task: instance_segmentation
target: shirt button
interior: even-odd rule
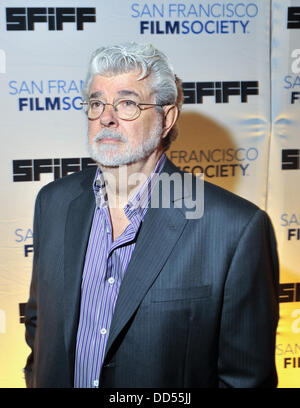
[[[96,387],[100,386],[99,385],[99,381],[98,380],[94,380],[93,382],[93,386]]]
[[[110,284],[113,284],[115,281],[116,280],[112,277],[111,276],[108,280],[109,285]]]
[[[102,328],[100,331],[101,334],[104,335],[108,332],[107,331],[105,328]]]

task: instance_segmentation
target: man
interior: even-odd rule
[[[182,88],[165,55],[150,45],[129,44],[101,48],[92,55],[84,90],[84,99],[88,120],[88,149],[99,166],[69,176],[49,184],[40,191],[36,201],[34,227],[34,257],[32,282],[26,310],[26,339],[32,350],[25,369],[27,387],[274,387],[277,383],[274,359],[275,337],[278,318],[278,264],[274,234],[268,216],[253,204],[209,183],[205,183],[203,195],[198,192],[196,178],[188,179],[165,157],[165,152],[176,135],[176,123],[182,100]],[[179,174],[183,184],[178,188],[169,182],[170,191],[159,181],[162,174],[170,175]],[[204,199],[203,216],[188,216],[188,208]],[[155,205],[151,205],[153,196],[158,197]],[[167,195],[169,204],[162,203]]]

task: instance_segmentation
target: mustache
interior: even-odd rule
[[[94,142],[98,142],[99,141],[107,138],[112,139],[126,143],[128,142],[128,139],[121,133],[116,131],[112,131],[108,129],[103,129],[95,136],[94,141]]]

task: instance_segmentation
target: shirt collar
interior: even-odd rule
[[[124,208],[125,216],[131,221],[133,217],[137,217],[139,221],[142,221],[145,215],[149,205],[151,197],[151,194],[156,183],[159,175],[166,161],[166,155],[163,153],[159,159],[154,169],[150,175],[140,188],[128,202]],[[98,167],[96,173],[93,184],[93,188],[96,202],[96,206],[101,209],[108,207],[107,196],[104,178],[100,167]]]

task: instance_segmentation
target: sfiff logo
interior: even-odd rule
[[[19,303],[19,322],[21,323],[25,323],[25,315],[26,303]]]
[[[80,7],[76,8],[72,7],[52,7],[48,8],[44,7],[20,7],[12,8],[10,7],[6,9],[6,27],[7,31],[34,31],[37,23],[46,23],[49,31],[62,31],[64,28],[64,23],[75,23],[77,31],[84,30],[84,23],[96,23],[96,8],[86,8]]]
[[[287,20],[287,28],[290,29],[300,29],[300,7],[288,7]]]
[[[204,98],[213,97],[215,103],[229,103],[232,96],[239,96],[240,102],[243,103],[248,103],[248,96],[253,95],[259,95],[259,81],[217,81],[215,82],[183,82],[184,99],[184,103],[189,104],[200,104],[204,103]]]
[[[87,157],[85,158],[65,158],[57,159],[59,158],[51,159],[25,159],[13,160],[13,182],[41,181],[41,174],[53,174],[54,180],[63,177],[67,175],[87,168],[91,166],[97,166],[95,162],[91,158]]]
[[[282,153],[281,168],[283,170],[296,170],[300,169],[300,149],[282,149]]]
[[[296,302],[300,301],[300,282],[296,283],[281,283],[279,286],[279,301],[280,303],[291,302]]]

